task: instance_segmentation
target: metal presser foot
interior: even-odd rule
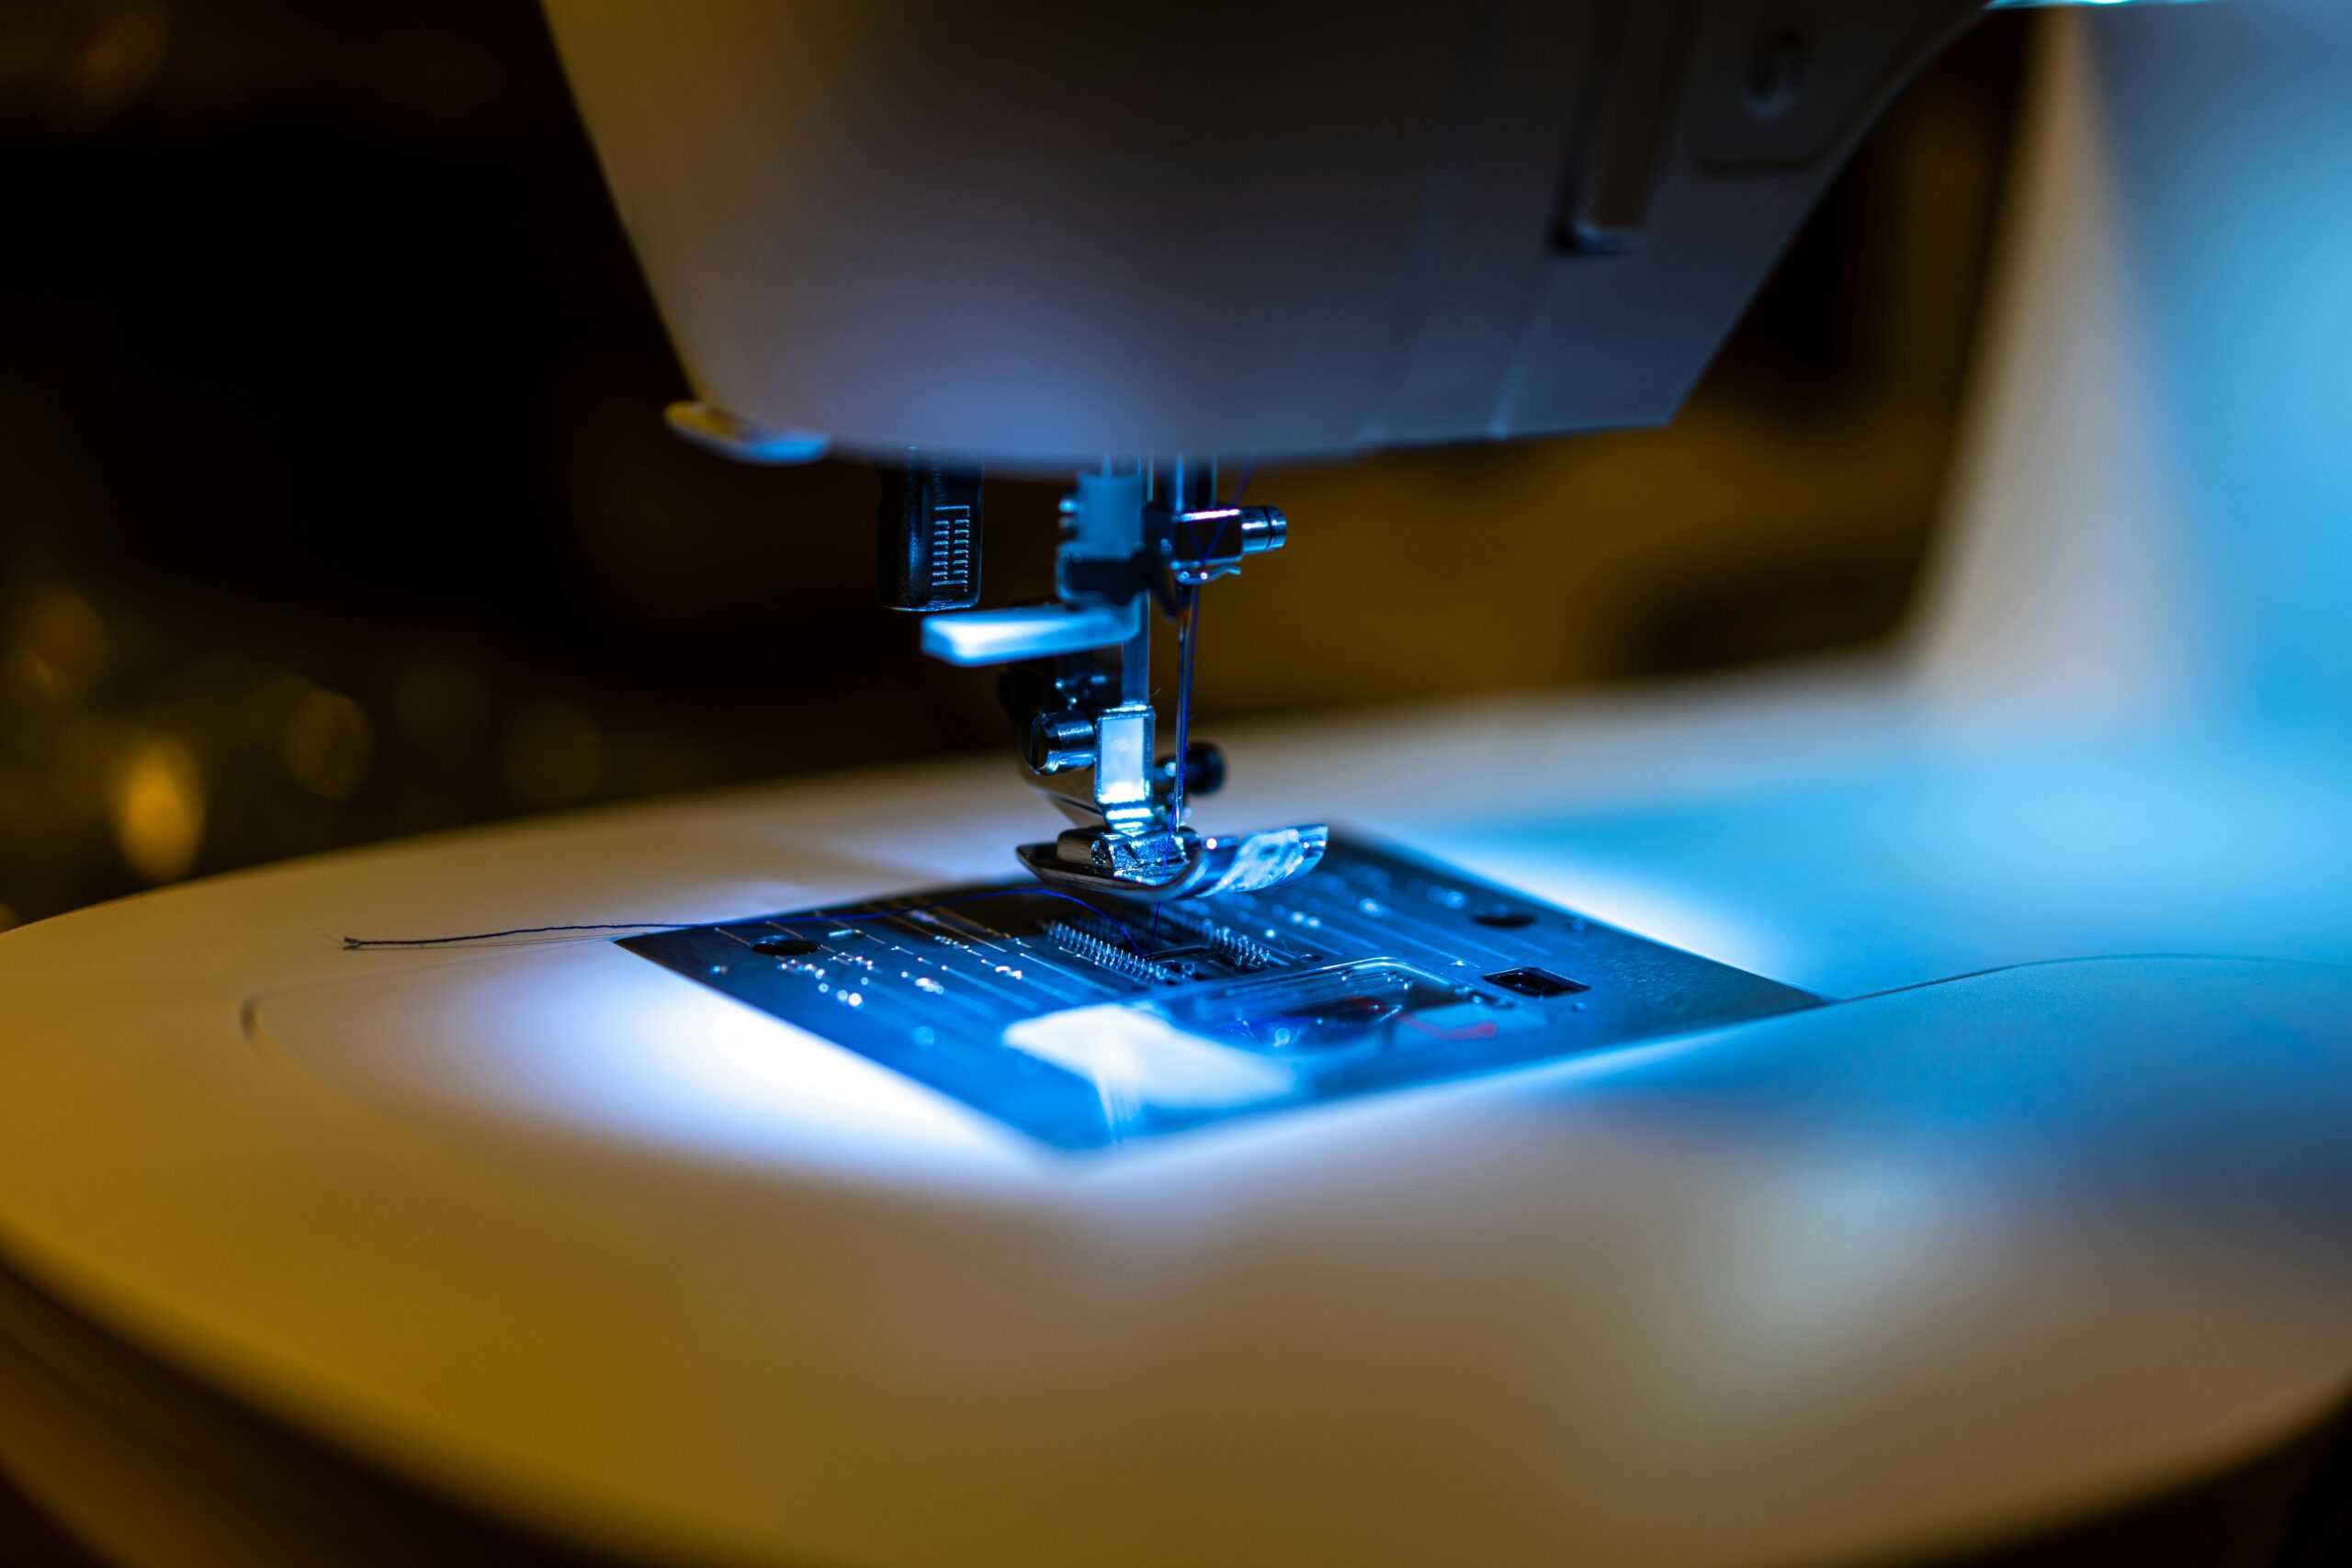
[[[1276,886],[1313,869],[1328,848],[1329,827],[1320,824],[1256,831],[1239,836],[1204,837],[1185,827],[1170,834],[1167,857],[1148,867],[1119,863],[1126,844],[1099,829],[1069,829],[1052,842],[1022,845],[1017,852],[1025,868],[1049,884],[1153,901],[1258,891]]]
[[[1220,786],[1225,764],[1216,748],[1190,740],[1189,719],[1200,592],[1204,583],[1239,571],[1246,558],[1281,548],[1288,523],[1274,508],[1216,503],[1215,465],[1193,461],[1114,466],[1081,475],[1062,504],[1064,533],[1057,556],[1057,600],[1047,604],[977,611],[981,516],[978,470],[912,453],[901,471],[886,477],[880,556],[882,599],[895,607],[926,612],[923,650],[952,664],[1002,666],[999,690],[1022,735],[1022,757],[1030,778],[1076,825],[1051,841],[1021,845],[1018,857],[1035,876],[1057,886],[1152,901],[1269,889],[1311,871],[1325,852],[1329,829],[1319,823],[1238,835],[1205,836],[1188,826],[1188,802]],[[1150,680],[1150,635],[1155,613],[1178,622],[1181,652],[1174,755],[1159,758]]]

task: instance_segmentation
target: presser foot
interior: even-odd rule
[[[1329,841],[1328,825],[1313,824],[1235,835],[1206,837],[1186,828],[1128,835],[1100,828],[1071,829],[1051,842],[1021,845],[1016,852],[1024,867],[1050,886],[1153,902],[1266,890],[1304,875],[1319,863]]]

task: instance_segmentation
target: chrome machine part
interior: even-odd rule
[[[1080,475],[1062,505],[1065,533],[1057,557],[1057,603],[1001,609],[953,609],[936,594],[905,592],[902,566],[939,527],[905,481],[887,487],[882,520],[886,603],[935,610],[923,626],[923,650],[952,664],[1006,666],[1001,686],[1030,777],[1078,826],[1053,841],[1022,846],[1020,859],[1042,879],[1154,900],[1272,887],[1314,868],[1329,836],[1319,824],[1238,836],[1204,837],[1187,826],[1188,798],[1213,793],[1224,777],[1221,754],[1189,740],[1192,633],[1201,587],[1286,542],[1287,520],[1273,507],[1217,503],[1215,464],[1178,459],[1164,463],[1108,464]],[[1153,608],[1182,621],[1186,644],[1173,756],[1160,759],[1149,675]],[[960,517],[979,515],[978,473],[948,491]],[[956,584],[977,592],[978,534],[973,527]],[[942,471],[927,459],[911,457],[902,472],[922,477]]]
[[[1268,890],[1313,871],[1328,848],[1329,828],[1318,824],[1262,830],[1238,836],[1204,837],[1185,827],[1136,842],[1084,828],[1067,830],[1052,842],[1022,845],[1017,852],[1023,864],[1044,882],[1074,888],[1114,892],[1125,897],[1159,901]]]

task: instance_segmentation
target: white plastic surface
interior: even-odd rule
[[[0,1241],[14,1260],[146,1347],[428,1485],[602,1545],[740,1560],[1015,1562],[1198,1562],[1272,1548],[1331,1562],[1807,1562],[1972,1537],[2132,1496],[2247,1454],[2309,1418],[2352,1377],[2352,978],[2329,966],[2180,961],[2045,966],[1078,1161],[1049,1155],[924,1090],[594,940],[435,953],[345,953],[338,940],[606,919],[709,919],[1003,870],[1002,851],[1038,807],[997,765],[870,779],[474,834],[227,879],[76,915],[0,939],[13,1026],[0,1051]],[[1350,818],[1639,927],[1641,897],[1478,851],[1475,778],[1364,767],[1368,756],[1461,757],[1470,720],[1276,748],[1239,742],[1258,785],[1234,809],[1279,815],[1303,789]],[[1758,693],[1732,708],[1544,726],[1562,750],[1615,739],[1615,784],[1643,795],[1765,716],[1796,732],[1819,698]],[[1879,853],[1868,887],[1908,889],[1915,949],[1967,895],[1874,840],[1885,822],[1846,812],[1758,850],[1816,864]],[[1603,769],[1541,769],[1559,844],[1608,819]],[[1710,858],[1651,843],[1650,913],[1702,910]],[[2048,901],[2017,888],[2001,940],[2066,951]],[[1711,897],[1764,931],[1779,896],[1729,878]],[[1690,807],[1687,829],[1743,838],[1736,793]]]

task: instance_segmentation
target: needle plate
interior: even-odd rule
[[[618,945],[777,1018],[896,1069],[1057,1148],[1089,1149],[1226,1119],[1530,1063],[1816,1005],[1821,998],[1414,857],[1337,837],[1316,871],[1274,889],[1164,905],[1060,893],[1030,881],[961,886],[753,920],[629,937]]]

